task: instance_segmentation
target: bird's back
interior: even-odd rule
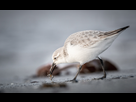
[[[64,46],[67,46],[68,43],[73,46],[78,45],[82,47],[87,47],[91,46],[95,44],[100,40],[105,40],[103,39],[111,38],[117,35],[119,35],[119,33],[129,27],[130,26],[125,26],[127,27],[120,28],[116,30],[110,31],[106,31],[108,32],[104,31],[90,30],[81,31],[71,34],[66,40],[64,44]]]
[[[70,43],[70,45],[74,46],[78,45],[85,48],[86,47],[88,47],[92,45],[100,39],[101,37],[105,32],[103,31],[85,30],[86,31],[82,31],[71,34],[66,40],[64,45],[68,45],[66,44]]]

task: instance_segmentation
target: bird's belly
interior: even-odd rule
[[[87,62],[96,58],[99,52],[98,53],[97,48],[90,49],[88,48],[84,48],[80,46],[76,45],[78,46],[72,46],[68,45],[67,48],[68,46],[67,52],[68,50],[68,54],[69,58],[68,56],[67,61],[69,63],[76,62],[80,62],[78,63],[83,64]]]

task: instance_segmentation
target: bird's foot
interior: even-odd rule
[[[71,80],[68,80],[64,82],[70,82],[75,83],[79,82],[75,79]]]
[[[51,80],[55,77],[51,74],[48,74],[47,77],[50,77],[50,81]]]
[[[104,80],[102,79],[106,78],[106,76],[103,76],[99,78],[93,78],[93,80]]]

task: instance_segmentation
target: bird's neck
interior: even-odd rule
[[[63,57],[64,60],[66,64],[67,61],[66,60],[68,56],[67,50],[64,46],[62,49]]]

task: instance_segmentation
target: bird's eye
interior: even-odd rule
[[[58,59],[56,57],[53,59]]]

